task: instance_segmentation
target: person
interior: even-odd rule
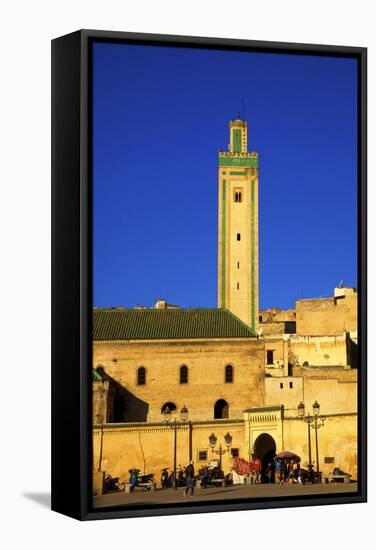
[[[295,461],[291,460],[288,465],[288,482],[290,483],[294,483],[295,477],[294,466],[294,462]]]
[[[188,466],[187,466],[185,471],[186,477],[186,488],[184,492],[185,497],[189,492],[190,491],[191,493],[190,497],[193,497],[194,493],[194,480],[195,482],[194,473],[194,464],[193,459]]]
[[[210,471],[208,466],[204,466],[201,471],[201,486],[202,488],[206,488],[210,481]]]
[[[133,469],[130,477],[130,492],[133,493],[137,484],[138,478],[137,471],[134,467]]]
[[[267,479],[267,483],[272,483],[272,480],[273,470],[271,462],[269,462],[267,466],[265,474]]]
[[[282,482],[282,463],[281,459],[277,458],[276,457],[275,464],[275,481],[279,483],[280,485]]]
[[[259,457],[254,456],[252,462],[252,466],[256,474],[256,477],[255,482],[257,483],[261,483],[261,482],[262,463]]]
[[[253,466],[253,463],[252,466],[250,474],[251,484],[255,484],[257,479],[257,474]]]
[[[283,484],[287,482],[287,467],[286,462],[283,458],[281,461],[281,483]]]
[[[183,487],[185,484],[184,474],[183,469],[181,465],[179,465],[177,480],[177,483],[178,487]]]
[[[302,484],[301,471],[300,463],[298,461],[295,465],[295,478],[299,484]]]
[[[161,479],[161,483],[162,489],[167,489],[168,487],[168,479],[169,477],[168,470],[169,469],[165,468],[162,470]]]

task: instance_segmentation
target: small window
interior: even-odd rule
[[[274,350],[267,350],[267,363],[268,365],[272,365],[274,362]]]
[[[240,263],[238,260],[237,265],[238,270],[240,267]]]
[[[309,365],[308,361],[304,361],[303,364],[304,367],[310,366]]]
[[[239,285],[239,282],[237,282],[237,287],[238,291],[240,287]]]
[[[239,457],[239,449],[237,448],[231,448],[231,454],[232,458],[236,458]]]
[[[237,233],[237,241],[240,241],[241,240],[241,236],[240,233]]]
[[[283,383],[280,383],[280,389],[283,389]]]
[[[262,316],[259,316],[259,322],[262,322]]]
[[[334,457],[324,457],[324,463],[327,464],[334,464]]]
[[[292,389],[293,387],[293,382],[289,382],[289,388]]]
[[[198,453],[198,461],[207,461],[207,458],[208,454],[207,450],[199,450]]]
[[[180,384],[187,384],[188,382],[188,367],[184,365],[180,367]]]
[[[140,367],[139,369],[138,367],[137,378],[137,384],[140,385],[145,385],[146,383],[146,370],[144,367]]]
[[[235,192],[234,197],[234,202],[240,203],[241,201],[242,203],[242,193],[240,192]]]
[[[225,368],[225,383],[232,383],[233,381],[233,368],[231,365],[227,365]]]

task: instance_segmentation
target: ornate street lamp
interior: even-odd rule
[[[214,449],[214,446],[215,448],[217,442],[217,438],[214,433],[212,433],[209,438],[209,444],[212,449]]]
[[[177,489],[176,467],[177,449],[177,423],[178,421],[176,416],[175,416],[172,427],[174,431],[174,464],[173,468],[174,474],[174,489]],[[168,405],[162,411],[164,421],[168,424],[171,419],[171,411]],[[180,411],[180,417],[182,422],[186,422],[188,419],[189,410],[184,405]]]
[[[184,405],[180,412],[181,418],[184,423],[188,418],[188,410]]]
[[[171,411],[167,405],[163,411],[163,417],[165,422],[168,423],[170,421],[171,417]]]
[[[313,416],[309,414],[305,415],[305,406],[303,402],[300,402],[298,406],[298,417],[307,424],[308,428],[308,434],[309,456],[309,465],[312,466],[311,439],[310,430],[312,427],[315,431],[316,455],[316,465],[317,477],[318,479],[320,474],[319,457],[318,434],[318,429],[324,425],[325,418],[319,415],[320,411],[320,405],[316,400],[312,406]]]
[[[312,407],[313,411],[313,414],[316,416],[318,416],[320,411],[320,406],[318,402],[316,401],[318,400],[316,400]]]
[[[218,439],[213,432],[209,437],[209,444],[212,450],[212,453],[215,453],[219,455],[219,471],[222,472],[222,457],[225,453],[230,451],[230,449],[232,442],[233,438],[229,432],[226,432],[228,433],[224,436],[224,440],[227,448],[222,448],[222,444],[219,445],[219,449],[217,450],[215,449]]]

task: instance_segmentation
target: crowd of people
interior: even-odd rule
[[[318,476],[314,469],[312,464],[308,465],[306,469],[301,468],[299,457],[287,459],[279,457],[271,458],[262,462],[259,458],[254,456],[250,462],[243,459],[236,459],[234,462],[234,471],[239,475],[244,476],[245,480],[252,484],[255,483],[281,484],[294,483],[302,484],[307,483],[316,483],[318,480]]]
[[[266,461],[254,456],[250,462],[243,459],[234,459],[233,471],[249,480],[248,483],[254,484],[267,483],[285,484],[290,483],[296,483],[300,484],[317,482],[317,476],[313,469],[313,465],[308,465],[307,469],[302,469],[300,463],[300,459],[287,459],[276,457]],[[223,471],[217,466],[212,464],[201,466],[196,476],[193,460],[186,467],[178,466],[176,473],[176,487],[184,488],[184,494],[193,496],[196,482],[203,488],[214,486],[216,481],[227,482],[232,482],[232,471],[225,476]],[[167,489],[175,487],[175,471],[164,468],[161,473],[161,485],[162,489]],[[140,482],[139,470],[135,469],[129,470],[130,476],[129,480],[130,488],[130,492],[134,492],[135,488]],[[141,476],[143,481],[153,481],[153,474]]]
[[[192,489],[192,480],[194,481],[193,486],[197,483],[203,488],[213,485],[214,481],[220,479],[225,479],[223,471],[220,470],[218,466],[212,465],[207,465],[200,467],[196,476],[194,468],[194,463],[192,460],[189,465],[184,468],[180,465],[178,466],[176,474],[176,487],[188,487]],[[174,487],[174,471],[169,471],[169,468],[163,468],[161,475],[161,485],[162,489],[166,489]],[[225,477],[231,477],[229,475]]]

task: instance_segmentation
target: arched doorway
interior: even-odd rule
[[[261,459],[262,465],[262,480],[265,481],[265,473],[268,463],[272,461],[276,453],[276,445],[275,441],[271,435],[264,433],[259,435],[255,441],[254,446],[254,452],[255,456]]]

